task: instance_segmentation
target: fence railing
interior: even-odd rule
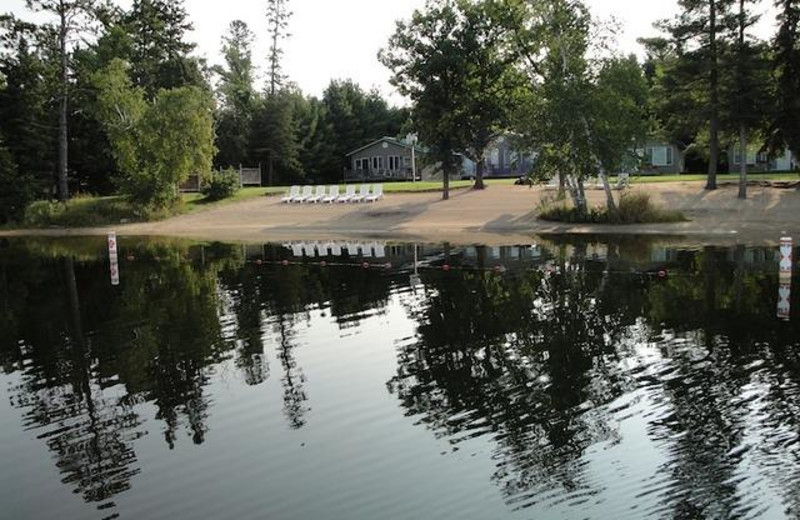
[[[239,175],[241,186],[262,186],[262,169],[260,165],[257,167],[244,167],[240,165],[238,168],[234,168]],[[179,191],[184,192],[199,192],[203,186],[203,180],[199,174],[191,174],[184,182],[179,185]],[[225,168],[220,167],[218,171],[222,172]]]
[[[412,170],[409,168],[402,168],[398,169],[351,169],[345,170],[344,177],[346,181],[360,181],[383,180],[412,180]],[[416,176],[419,178],[419,171]]]

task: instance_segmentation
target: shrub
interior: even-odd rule
[[[224,170],[224,171],[212,174],[211,180],[201,191],[209,201],[215,201],[224,199],[232,196],[241,188],[241,181],[238,172],[231,168]]]
[[[686,221],[686,219],[680,212],[671,210],[663,210],[653,205],[648,194],[644,193],[626,193],[621,196],[618,207],[619,217],[619,221],[624,224],[645,223],[674,222]]]
[[[24,224],[33,227],[47,227],[51,226],[68,227],[88,227],[115,224],[125,221],[131,221],[151,220],[153,216],[150,211],[139,205],[135,205],[123,197],[87,197],[75,197],[68,201],[66,205],[60,202],[42,200],[31,203],[26,209],[24,217]]]
[[[617,215],[610,215],[606,207],[589,208],[586,214],[581,214],[568,200],[544,200],[540,206],[539,218],[548,221],[571,223],[592,223],[625,224],[648,223],[681,222],[687,219],[678,211],[663,210],[654,206],[650,200],[649,195],[642,193],[626,193],[620,198]]]

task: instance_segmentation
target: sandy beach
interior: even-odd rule
[[[715,191],[705,191],[699,182],[636,184],[631,190],[649,193],[656,204],[683,212],[691,220],[680,223],[631,225],[625,226],[562,224],[545,222],[537,219],[537,208],[542,198],[553,194],[540,187],[506,186],[491,186],[485,191],[461,190],[452,192],[450,201],[441,201],[441,193],[391,194],[373,204],[299,205],[281,204],[279,197],[263,197],[152,223],[126,224],[101,228],[16,230],[0,231],[0,236],[24,236],[35,235],[64,236],[104,234],[112,230],[121,235],[172,236],[214,241],[256,242],[361,238],[375,238],[403,241],[445,241],[464,244],[473,243],[496,244],[521,243],[536,235],[575,233],[653,235],[686,239],[706,243],[775,244],[782,235],[800,236],[800,192],[796,188],[784,189],[752,185],[747,201],[738,200],[736,186],[726,185]],[[590,206],[605,203],[602,191],[591,191],[589,195]]]

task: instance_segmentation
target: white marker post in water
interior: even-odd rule
[[[783,237],[780,242],[779,286],[778,309],[778,318],[784,320],[789,321],[791,312],[791,284],[793,264],[793,242],[791,237]]]
[[[118,286],[120,283],[118,256],[118,245],[115,231],[108,234],[108,245],[110,264],[110,273],[112,286]]]

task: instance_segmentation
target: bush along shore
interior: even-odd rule
[[[688,220],[681,212],[657,207],[652,202],[649,195],[644,193],[625,193],[620,198],[616,213],[605,207],[588,208],[585,212],[577,208],[564,198],[546,200],[541,203],[539,213],[539,218],[546,221],[569,223],[607,224],[624,225],[628,224],[684,222]]]

